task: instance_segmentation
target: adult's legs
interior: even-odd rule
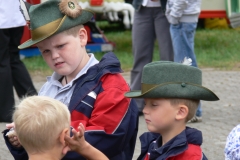
[[[178,23],[180,24],[170,26],[170,31],[173,45],[174,51],[174,62],[182,63],[181,62],[185,59],[183,58],[187,57],[192,59],[192,66],[193,66],[197,67],[197,63],[196,58],[194,51],[194,37],[197,24],[195,23]]]
[[[197,63],[196,58],[194,51],[194,38],[197,25],[196,23],[178,23],[180,24],[170,26],[170,31],[173,45],[174,51],[174,62],[176,62],[181,63],[185,57],[191,58],[192,60],[192,66],[193,66],[197,67]],[[201,104],[200,102],[196,113],[197,118],[202,116],[202,111]]]
[[[9,33],[9,29],[0,29],[0,78],[0,122],[11,122],[12,120],[12,113],[14,109],[14,98],[12,81],[11,74],[10,58],[9,54],[9,50],[8,45],[10,41]]]
[[[30,76],[25,66],[21,60],[20,59],[18,45],[19,47],[20,42],[23,32],[23,27],[16,27],[18,28],[13,28],[9,29],[10,40],[9,47],[10,61],[12,73],[12,77],[13,85],[17,93],[19,98],[23,98],[24,96],[37,95],[37,92],[34,86]]]
[[[197,117],[202,117],[202,111],[201,102],[200,102],[197,109],[196,114]]]
[[[160,53],[159,51],[160,60],[171,61],[173,61],[173,50],[171,37],[169,29],[170,29],[170,25],[163,11],[158,11],[162,9],[159,8],[158,7],[154,8],[154,10],[155,14],[154,15],[154,21],[155,33],[157,38],[159,49]]]
[[[131,89],[134,90],[140,90],[141,88],[141,79],[143,66],[152,61],[153,52],[155,37],[154,26],[153,21],[153,17],[154,11],[153,13],[152,8],[143,7],[138,11],[140,12],[135,12],[134,17],[134,19],[132,31],[132,38],[133,52],[134,58],[133,67],[131,71]],[[136,99],[136,102],[138,106],[139,110],[139,112],[141,112],[144,106],[144,104],[143,99]]]

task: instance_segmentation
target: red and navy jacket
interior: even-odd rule
[[[85,138],[89,143],[104,153],[110,160],[130,160],[132,159],[135,146],[138,128],[138,110],[134,100],[124,97],[125,92],[129,91],[129,86],[121,75],[120,62],[112,52],[104,55],[100,62],[89,69],[86,74],[85,74],[78,79],[70,101],[69,108],[71,115],[71,125],[76,129],[80,122],[83,123],[86,129]],[[18,149],[13,147],[5,136],[4,137],[7,145],[11,153],[16,160],[28,160],[27,154],[23,148]],[[69,152],[62,160],[80,160],[85,158],[74,152]]]
[[[186,129],[178,135],[162,146],[162,139],[161,135],[154,133],[147,132],[140,136],[141,146],[141,154],[138,158],[138,160],[207,160],[206,156],[203,153],[200,146],[202,143],[202,135],[201,131],[198,130],[193,128],[186,127]]]

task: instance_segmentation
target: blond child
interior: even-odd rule
[[[110,159],[118,160],[127,159],[132,159],[138,130],[138,111],[135,102],[129,98],[124,97],[124,93],[130,90],[128,85],[120,73],[122,72],[119,61],[113,53],[106,53],[99,62],[94,56],[94,54],[87,53],[85,47],[87,43],[87,32],[82,25],[92,19],[93,13],[87,10],[82,9],[76,0],[50,0],[40,4],[30,6],[29,13],[31,34],[32,38],[19,46],[20,49],[26,48],[36,44],[48,66],[54,71],[52,76],[48,77],[46,82],[39,92],[39,96],[47,96],[60,101],[68,106],[71,116],[71,126],[77,130],[79,123],[82,123],[86,129],[85,136],[86,141],[96,148],[101,151]],[[4,135],[7,146],[16,160],[27,160],[25,150],[18,146],[17,138],[7,139]],[[73,152],[69,152],[63,158],[63,160],[83,160],[84,158]]]
[[[15,124],[15,131],[18,138],[21,144],[25,149],[27,153],[30,160],[38,160],[43,159],[50,160],[61,159],[70,149],[76,151],[87,159],[91,160],[95,159],[99,159],[103,160],[108,159],[106,156],[86,142],[84,138],[84,127],[81,123],[78,128],[79,132],[73,129],[73,137],[69,137],[70,131],[70,114],[66,106],[62,103],[57,100],[48,97],[42,96],[33,96],[25,99],[17,106],[14,112],[13,116],[13,120]]]
[[[203,153],[200,146],[202,143],[202,135],[200,131],[194,128],[186,127],[186,124],[195,114],[200,100],[214,101],[219,99],[212,91],[202,86],[202,73],[198,68],[173,62],[154,62],[144,65],[142,79],[142,91],[132,91],[125,94],[125,96],[135,98],[144,98],[145,104],[143,111],[144,116],[149,132],[144,134],[140,137],[141,145],[141,154],[138,159],[139,160],[159,159],[176,160],[184,159],[185,160],[194,160],[207,159]]]

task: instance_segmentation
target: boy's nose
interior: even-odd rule
[[[59,57],[59,53],[56,51],[52,51],[52,59],[55,59]]]
[[[142,114],[147,114],[147,108],[145,104],[142,112],[144,113]]]

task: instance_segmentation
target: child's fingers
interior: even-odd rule
[[[80,123],[78,129],[80,134],[78,135],[83,136],[84,135],[85,129],[82,123]]]
[[[16,147],[21,147],[21,146],[20,142],[19,142],[17,137],[15,136],[11,136],[13,137],[8,137],[9,141],[11,144],[12,145]]]
[[[14,126],[14,122],[13,122],[9,124],[6,124],[6,128],[9,129],[14,128],[15,124]]]
[[[79,132],[78,132],[74,129],[72,129],[73,137],[76,141],[79,137]]]
[[[80,122],[80,126],[83,132],[85,132],[85,128],[83,124],[81,123]]]
[[[73,137],[71,137],[67,135],[66,134],[64,138],[66,145],[70,146],[68,145],[74,145],[76,143]]]
[[[68,143],[70,143],[71,139],[71,137],[67,135],[65,135],[64,140]]]
[[[71,137],[67,135],[66,134],[64,138],[66,146],[64,147],[63,152],[65,154],[69,151],[75,148],[73,147],[76,146],[76,141]]]
[[[73,127],[72,132],[74,134],[78,133],[77,132]]]
[[[65,141],[69,141],[71,138],[69,135],[65,135],[64,138]]]
[[[9,136],[8,138],[11,143],[15,142],[16,140],[18,143],[18,138],[15,136]]]

